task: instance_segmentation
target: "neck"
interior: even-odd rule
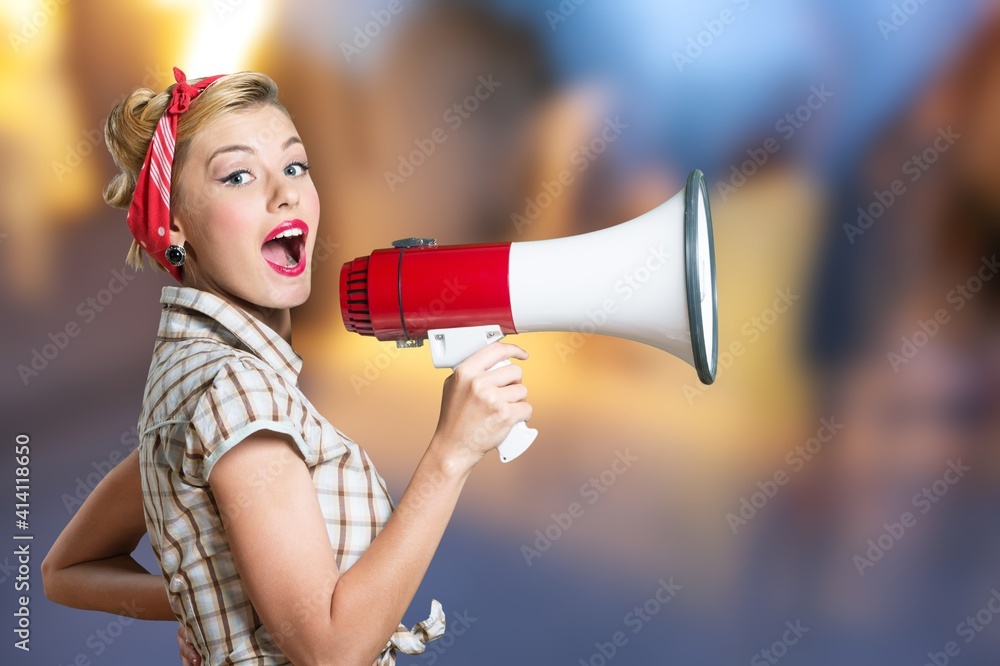
[[[246,312],[270,328],[291,346],[291,317],[289,308],[273,308],[253,303],[221,290],[202,284],[189,283],[185,279],[183,285],[211,293]]]
[[[249,303],[245,301],[239,301],[234,303],[276,332],[282,338],[291,345],[291,323],[290,310],[286,308],[281,309],[267,308]]]

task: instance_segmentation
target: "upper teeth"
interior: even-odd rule
[[[291,228],[274,236],[274,239],[287,237],[298,236],[302,235],[302,230],[297,228]]]

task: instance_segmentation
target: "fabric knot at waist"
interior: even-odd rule
[[[406,654],[415,655],[423,653],[425,649],[425,643],[438,639],[444,634],[446,626],[445,616],[440,603],[436,600],[432,600],[430,615],[424,620],[416,624],[409,630],[401,623],[387,643],[385,648],[380,654],[374,666],[394,666],[396,662],[396,652],[400,651]]]

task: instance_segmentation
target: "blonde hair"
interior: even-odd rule
[[[158,94],[147,88],[136,89],[112,110],[105,125],[105,142],[120,172],[109,181],[103,192],[104,201],[111,206],[127,210],[131,203],[138,177],[156,126],[169,103],[174,84]],[[278,89],[273,80],[264,74],[256,72],[240,72],[225,76],[213,83],[191,102],[189,109],[179,118],[171,187],[171,208],[184,203],[178,192],[177,175],[183,163],[191,138],[212,121],[226,113],[249,110],[265,105],[273,105],[288,113],[278,99]],[[126,257],[126,264],[136,269],[141,269],[145,252],[134,239]],[[154,261],[155,267],[165,270],[159,263]]]

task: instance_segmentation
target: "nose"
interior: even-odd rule
[[[281,210],[291,210],[297,207],[300,200],[300,194],[295,184],[287,177],[280,173],[275,179],[269,202],[269,212],[277,212]]]

